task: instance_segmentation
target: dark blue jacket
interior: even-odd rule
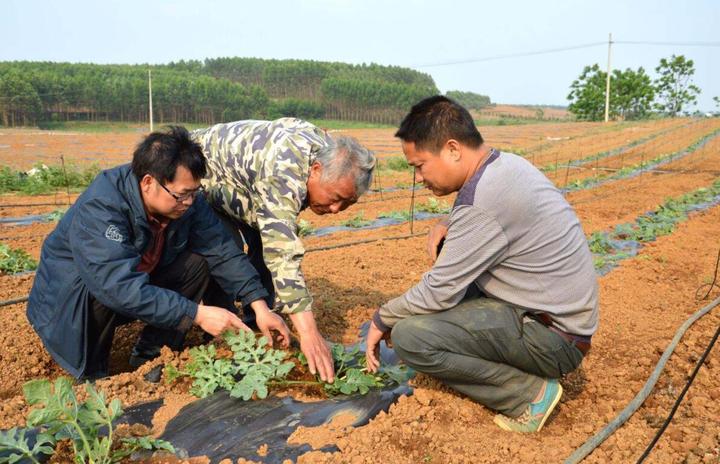
[[[151,232],[141,197],[138,180],[127,164],[100,173],[90,186],[67,212],[43,244],[40,261],[27,307],[27,317],[54,359],[66,370],[78,378],[83,373],[86,364],[89,300],[90,294],[103,305],[119,313],[161,328],[176,328],[186,317],[195,320],[197,304],[176,292],[151,285],[147,273],[136,271],[142,255],[150,244]],[[249,261],[200,194],[182,217],[169,223],[165,231],[165,245],[159,266],[170,264],[183,250],[189,250],[206,258],[212,275],[225,292],[246,304],[261,298],[267,298],[267,292]]]

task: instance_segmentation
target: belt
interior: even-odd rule
[[[551,317],[546,313],[535,313],[533,314],[529,313],[528,316],[536,320],[560,336],[580,350],[584,357],[591,348],[591,337],[572,334],[563,331],[555,326]]]

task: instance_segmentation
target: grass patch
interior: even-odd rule
[[[451,207],[448,203],[443,200],[439,200],[431,197],[426,202],[420,203],[415,207],[417,211],[429,213],[434,214],[447,214],[451,211]]]
[[[386,213],[381,213],[377,218],[384,219],[392,219],[402,221],[409,221],[412,216],[411,212],[408,210],[404,210],[400,211],[393,211]]]
[[[351,218],[341,222],[340,225],[353,228],[361,228],[369,225],[373,222],[364,218],[364,211],[361,211]]]
[[[8,275],[27,271],[36,270],[38,263],[28,255],[28,253],[21,249],[11,249],[7,244],[0,243],[0,274]]]
[[[298,234],[301,238],[302,237],[309,235],[315,231],[315,229],[310,222],[310,221],[303,219],[302,219],[298,221]]]
[[[345,129],[367,129],[390,128],[397,128],[393,125],[366,122],[360,121],[350,121],[326,119],[309,119],[308,121],[313,124],[324,129],[334,130]]]
[[[38,123],[38,128],[45,130],[91,133],[130,132],[150,133],[149,123],[100,121],[46,121]],[[190,123],[168,122],[159,123],[155,121],[154,130],[161,130],[169,125],[179,125],[191,130],[208,127],[208,124]]]
[[[44,121],[37,124],[38,128],[44,130],[95,133],[120,132],[134,132],[149,133],[149,123],[131,122],[96,121]],[[380,129],[395,128],[395,126],[391,125],[358,121],[349,121],[325,119],[310,119],[309,122],[324,129],[332,130],[355,129]],[[165,122],[161,123],[156,121],[154,124],[154,130],[159,130],[168,125],[179,125],[191,130],[206,128],[213,124],[195,123],[171,122]]]
[[[390,157],[380,164],[380,169],[390,171],[409,171],[413,169],[409,164],[405,157]]]
[[[550,123],[565,122],[561,120],[554,121],[556,120],[531,119],[521,118],[489,118],[487,119],[478,119],[474,120],[476,126],[494,126],[517,125],[526,125],[546,123]]]
[[[616,262],[627,257],[622,251],[613,252],[611,242],[620,240],[644,243],[652,241],[661,236],[668,235],[674,231],[677,224],[687,219],[687,214],[697,206],[709,203],[720,197],[720,178],[707,188],[701,188],[678,197],[666,199],[656,210],[639,217],[635,222],[617,225],[611,233],[601,232],[595,232],[589,237],[588,242],[590,249],[596,256],[594,260],[596,268],[601,268],[608,264]]]
[[[71,166],[64,171],[61,166],[52,166],[36,165],[34,174],[14,170],[6,166],[0,167],[0,193],[19,192],[30,195],[51,193],[61,189],[69,188],[73,190],[81,190],[88,186],[101,170],[95,165],[82,169]]]

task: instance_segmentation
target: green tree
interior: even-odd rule
[[[655,97],[655,89],[649,76],[641,66],[636,72],[629,68],[624,71],[615,70],[611,79],[612,88],[611,93],[612,104],[617,113],[622,119],[631,120],[646,118],[651,111],[653,102]]]
[[[614,119],[639,119],[647,117],[652,107],[655,91],[650,78],[642,67],[635,71],[629,68],[625,70],[614,70],[611,76],[610,91],[609,116]],[[591,120],[595,121],[604,119],[606,82],[607,73],[601,70],[598,64],[586,66],[581,74],[571,85],[571,91],[567,98],[572,101],[568,109],[582,120]]]
[[[490,97],[472,92],[458,91],[446,91],[446,96],[468,109],[472,109],[479,110],[492,104],[491,103]]]
[[[7,126],[24,125],[34,123],[41,109],[41,101],[34,87],[18,71],[12,70],[4,74],[0,74],[0,113],[3,125]]]
[[[574,80],[570,86],[571,90],[567,97],[571,102],[567,109],[578,117],[578,119],[595,121],[603,119],[604,115],[605,99],[605,90],[607,73],[601,70],[598,64],[585,67],[578,79]]]
[[[696,103],[696,96],[701,92],[700,88],[692,83],[692,77],[695,72],[693,60],[688,60],[682,55],[673,55],[668,59],[662,58],[659,65],[654,69],[659,75],[655,82],[656,90],[660,101],[656,105],[656,109],[673,117],[682,111],[683,108]]]

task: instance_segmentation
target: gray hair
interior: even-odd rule
[[[334,181],[351,175],[355,181],[356,194],[358,197],[367,191],[371,183],[374,169],[376,165],[376,158],[373,152],[359,144],[357,140],[348,136],[341,136],[334,139],[327,136],[327,145],[318,150],[315,158],[323,167],[323,174],[321,178],[324,181]]]

